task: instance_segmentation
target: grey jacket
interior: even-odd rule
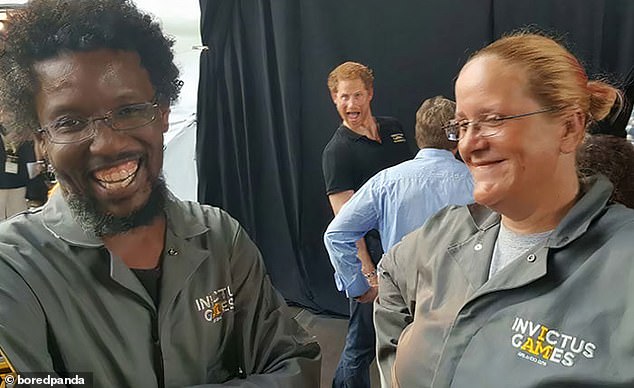
[[[545,244],[521,256],[488,280],[488,272],[500,221],[499,215],[479,205],[446,208],[435,216],[424,226],[406,237],[382,259],[379,271],[379,296],[375,305],[375,324],[378,341],[378,359],[384,387],[557,387],[634,386],[634,210],[608,203],[613,186],[603,177],[599,177],[568,213]]]
[[[99,239],[86,235],[71,217],[59,190],[43,209],[16,217],[0,225],[0,348],[18,372],[55,372],[60,375],[76,372],[92,372],[96,387],[158,387],[154,366],[155,348],[160,347],[166,387],[202,386],[285,387],[319,387],[320,349],[314,338],[310,338],[287,314],[285,302],[272,286],[257,248],[236,221],[219,209],[170,198],[166,210],[168,225],[162,263],[161,298],[158,310],[145,288],[119,257],[110,254]]]

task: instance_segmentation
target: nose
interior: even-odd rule
[[[478,124],[479,126],[478,122],[472,121],[470,121],[465,124],[462,125],[466,125],[466,128],[462,137],[466,137],[469,133],[472,136],[478,137],[479,129]]]
[[[89,125],[91,125],[93,133],[90,149],[95,154],[109,155],[116,154],[125,147],[127,135],[124,131],[119,131],[114,129],[108,125],[105,117],[101,117],[93,120]]]
[[[474,123],[469,123],[465,132],[461,139],[459,140],[458,147],[461,155],[465,157],[469,154],[487,147],[487,139],[481,136]]]

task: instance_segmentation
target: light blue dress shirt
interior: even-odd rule
[[[455,158],[451,151],[432,148],[424,148],[419,151],[415,158],[379,172],[364,184],[341,209],[325,231],[324,240],[332,264],[335,270],[335,280],[338,290],[346,292],[348,297],[357,297],[364,294],[370,287],[361,270],[362,265],[357,256],[356,242],[372,229],[378,229],[385,253],[404,236],[424,224],[429,217],[447,205],[463,205],[473,202],[473,180],[466,166]]]

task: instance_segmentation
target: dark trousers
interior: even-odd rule
[[[350,316],[348,330],[343,351],[334,376],[332,386],[334,388],[370,388],[370,377],[369,368],[375,356],[375,332],[373,322],[373,303],[359,303],[351,297],[350,301]],[[366,245],[373,261],[376,266],[383,253],[378,233],[374,230],[365,235]]]

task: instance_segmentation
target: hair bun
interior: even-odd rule
[[[604,119],[609,113],[612,107],[619,98],[619,91],[605,82],[593,80],[594,81],[588,81],[587,86],[590,96],[590,103],[589,112],[592,118],[597,121]]]

